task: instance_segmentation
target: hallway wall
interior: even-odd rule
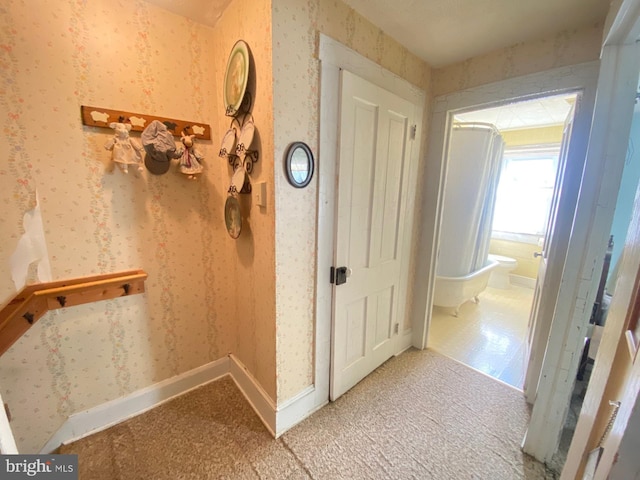
[[[0,9],[0,114],[5,120],[0,140],[5,159],[0,167],[0,200],[4,206],[0,227],[0,301],[5,304],[17,290],[11,278],[10,259],[23,232],[22,217],[39,203],[53,280],[142,267],[149,274],[145,294],[49,312],[0,359],[0,387],[13,415],[12,426],[20,452],[36,452],[68,416],[220,358],[236,347],[236,306],[236,279],[237,245],[225,232],[222,208],[229,182],[227,167],[217,155],[221,130],[228,125],[218,117],[222,101],[218,89],[220,70],[212,59],[227,57],[229,46],[217,50],[211,29],[139,1],[115,2],[103,0],[46,2],[9,0]],[[205,158],[205,171],[197,181],[188,180],[175,169],[160,177],[133,169],[127,175],[110,169],[110,153],[103,147],[114,131],[81,125],[80,104],[209,123],[213,130],[213,140],[196,143]],[[38,281],[33,264],[27,276],[30,282]]]
[[[428,92],[431,72],[429,66],[339,0],[273,0],[274,127],[276,206],[276,309],[278,392],[279,405],[313,383],[314,352],[315,281],[317,268],[328,268],[329,265],[315,266],[316,227],[318,203],[317,194],[317,174],[306,189],[295,189],[287,183],[282,164],[286,148],[293,141],[305,141],[318,159],[319,103],[320,91],[318,49],[320,31]]]
[[[253,194],[238,195],[243,217],[243,227],[240,237],[234,241],[225,231],[223,239],[228,248],[227,254],[231,262],[226,285],[228,296],[223,300],[235,313],[224,320],[228,329],[233,332],[234,343],[230,349],[243,363],[272,400],[276,402],[276,334],[275,311],[276,284],[275,269],[275,226],[276,210],[274,182],[274,118],[271,31],[271,0],[233,0],[225,10],[212,32],[212,59],[215,72],[213,93],[218,107],[214,114],[219,127],[215,135],[216,147],[220,148],[221,141],[231,122],[231,118],[226,116],[222,102],[223,83],[229,55],[234,44],[242,38],[248,45],[255,63],[255,96],[252,109],[256,132],[252,148],[259,150],[260,156],[250,176],[251,184],[266,183],[266,207],[258,207]],[[217,157],[212,160],[221,167],[220,181],[225,187],[218,199],[215,207],[222,212],[230,183],[232,170],[225,159]]]
[[[547,70],[558,67],[583,63],[599,59],[604,24],[600,23],[579,29],[561,32],[551,37],[534,41],[519,43],[510,47],[468,59],[433,71],[433,95],[438,96],[476,86]]]

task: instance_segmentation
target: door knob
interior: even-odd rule
[[[534,258],[542,257],[543,255],[543,253],[541,252],[534,252],[533,254]]]

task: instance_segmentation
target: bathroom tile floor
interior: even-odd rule
[[[503,290],[489,287],[479,296],[480,300],[479,305],[469,301],[462,305],[458,317],[453,316],[453,309],[434,307],[429,333],[428,347],[472,367],[519,389],[523,387],[525,367],[525,348],[528,322],[534,290],[520,286],[512,285],[510,289]]]

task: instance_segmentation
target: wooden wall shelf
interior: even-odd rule
[[[48,311],[68,307],[126,296],[145,292],[143,284],[148,275],[142,270],[131,270],[118,273],[104,274],[58,281],[35,284],[26,286],[15,295],[13,299],[0,310],[0,356],[4,353]]]

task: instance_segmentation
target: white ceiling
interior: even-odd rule
[[[439,67],[522,42],[546,37],[564,30],[586,26],[604,20],[609,7],[609,0],[384,0],[343,0],[351,7],[432,66]],[[231,0],[146,0],[152,4],[207,25],[214,26]]]
[[[556,125],[563,125],[566,118],[575,99],[575,94],[565,95],[554,96],[509,104],[503,106],[474,111],[455,115],[455,120],[461,122],[480,122],[493,124],[499,131]]]

